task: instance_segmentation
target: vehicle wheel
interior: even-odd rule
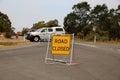
[[[35,36],[34,39],[35,42],[37,42],[41,39],[39,37]]]

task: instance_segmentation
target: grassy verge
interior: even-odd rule
[[[20,42],[0,42],[0,45],[6,46],[10,46],[19,45],[23,45],[31,43],[26,41],[22,41]]]
[[[15,42],[0,42],[0,45],[8,46],[17,45],[19,43]]]
[[[24,42],[0,42],[0,49],[1,49],[14,48],[19,46],[23,46],[31,43],[27,41],[22,41]]]
[[[15,47],[22,46],[26,45],[31,43],[30,42],[26,40],[27,41],[23,41],[23,37],[21,36],[20,35],[19,39],[16,39],[14,35],[13,37],[8,39],[9,38],[1,37],[0,35],[0,49],[10,48]]]
[[[120,45],[120,41],[96,41],[97,44],[111,44],[116,45]],[[76,41],[85,42],[90,42],[94,43],[94,41],[83,40],[75,38]]]

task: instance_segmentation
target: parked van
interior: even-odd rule
[[[49,39],[51,35],[55,34],[58,35],[65,34],[65,31],[63,27],[49,27],[47,28],[41,28],[36,30],[36,31],[28,33],[26,38],[31,41],[35,41],[35,42],[47,40]]]

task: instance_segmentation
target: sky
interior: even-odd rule
[[[9,18],[12,23],[12,27],[15,27],[15,32],[21,31],[24,27],[26,27],[31,28],[33,24],[39,22],[39,21],[43,21],[47,22],[51,20],[57,19],[59,21],[59,25],[63,25],[64,19],[64,17],[71,12],[72,12],[72,8],[74,4],[80,3],[84,1],[87,1],[90,6],[93,7],[100,4],[100,5],[105,3],[108,7],[109,9],[114,8],[115,10],[120,3],[120,0],[0,0],[0,12],[1,12],[8,15]]]

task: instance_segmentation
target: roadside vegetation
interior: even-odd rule
[[[6,16],[8,15],[1,12],[0,13],[0,35],[2,35],[6,37],[7,38],[11,38],[14,33],[14,29],[16,28],[12,27],[11,23],[12,24],[8,16]]]
[[[8,46],[9,45],[14,46],[12,45],[17,45],[19,43],[15,42],[0,42],[0,45]]]
[[[0,42],[0,49],[12,48],[21,46],[25,45],[30,44],[30,42],[20,41],[22,42],[18,41],[20,42]]]
[[[61,26],[58,24],[58,20],[56,19],[52,19],[54,20],[47,21],[49,22],[41,21],[34,23],[32,27],[31,26],[31,30],[33,30],[33,31],[40,28],[46,27],[50,27]],[[23,28],[22,31],[22,35],[26,34],[29,30],[29,28]]]
[[[9,46],[20,45],[29,44],[30,42],[21,41],[19,42],[0,42],[0,45]]]
[[[120,45],[120,41],[116,41],[112,40],[114,41],[98,41],[94,44],[109,44],[116,45]],[[85,42],[94,43],[94,40],[87,40],[83,39],[85,40],[79,38],[75,38],[75,41],[81,42]]]
[[[86,2],[83,2],[73,5],[72,9],[73,11],[68,14],[67,15],[64,19],[64,27],[67,32],[71,34],[71,33],[75,33],[75,37],[76,35],[79,39],[92,41],[94,38],[95,35],[97,40],[98,41],[103,41],[101,42],[110,41],[120,41],[120,6],[119,4],[117,9],[108,9],[107,5],[106,4],[98,5],[97,4],[94,8],[90,8],[92,7]]]

